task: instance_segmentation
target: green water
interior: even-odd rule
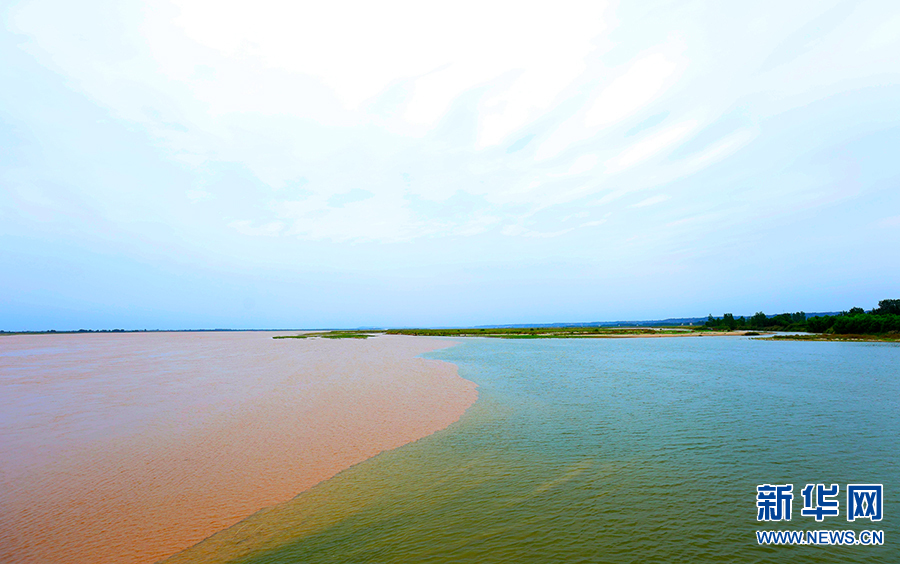
[[[468,340],[458,346],[426,355],[458,364],[462,376],[479,384],[480,398],[458,423],[439,433],[356,466],[286,504],[260,514],[198,546],[214,560],[248,563],[305,562],[900,562],[900,475],[897,464],[900,447],[900,346],[888,344],[808,342],[770,342],[730,337],[598,340]],[[757,529],[850,530],[884,530],[885,546],[757,546]],[[884,483],[884,521],[846,522],[846,483]],[[789,523],[756,522],[756,485],[794,483],[793,520]],[[820,523],[800,515],[802,487],[812,482],[840,484],[840,515]]]

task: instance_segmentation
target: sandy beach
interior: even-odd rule
[[[459,377],[455,365],[415,357],[421,353],[453,345],[448,341],[397,336],[357,339],[272,339],[274,333],[226,332],[10,336],[0,340],[0,561],[6,563],[147,563],[169,556],[267,506],[282,502],[351,466],[382,452],[422,438],[455,422],[477,397],[474,384]]]

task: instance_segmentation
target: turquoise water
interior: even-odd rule
[[[356,466],[272,512],[256,515],[220,538],[215,560],[246,562],[900,562],[900,475],[897,464],[900,447],[900,347],[889,343],[773,342],[731,337],[649,339],[465,340],[462,345],[425,355],[458,364],[462,376],[479,384],[480,398],[458,423],[439,433]],[[756,529],[851,530],[884,530],[885,546],[757,546]],[[884,521],[846,522],[846,483],[884,483]],[[789,524],[756,522],[756,485],[794,483],[793,519]],[[840,484],[840,515],[821,522],[800,515],[802,486],[811,482]]]

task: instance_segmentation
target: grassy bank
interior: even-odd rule
[[[777,340],[806,341],[846,341],[869,342],[900,342],[900,333],[896,332],[881,334],[814,334],[792,335],[775,335],[770,338]]]
[[[406,329],[393,329],[382,331],[341,331],[308,333],[291,336],[279,336],[273,338],[365,338],[379,334],[436,337],[477,337],[515,339],[565,338],[611,338],[634,337],[665,337],[715,335],[759,335],[743,331],[716,331],[703,327],[666,327],[658,328],[636,327],[512,327],[500,328]]]
[[[426,329],[394,329],[386,331],[386,334],[424,336],[512,338],[570,338],[593,337],[639,336],[658,334],[682,334],[691,332],[691,330],[667,328],[662,329],[640,328],[579,327],[539,327],[527,328],[518,327],[514,328]]]

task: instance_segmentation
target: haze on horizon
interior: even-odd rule
[[[900,3],[884,1],[690,2],[351,2],[24,0],[3,3],[0,58],[0,330],[135,328],[443,326],[688,317],[727,312],[836,311],[897,297],[900,272]]]

